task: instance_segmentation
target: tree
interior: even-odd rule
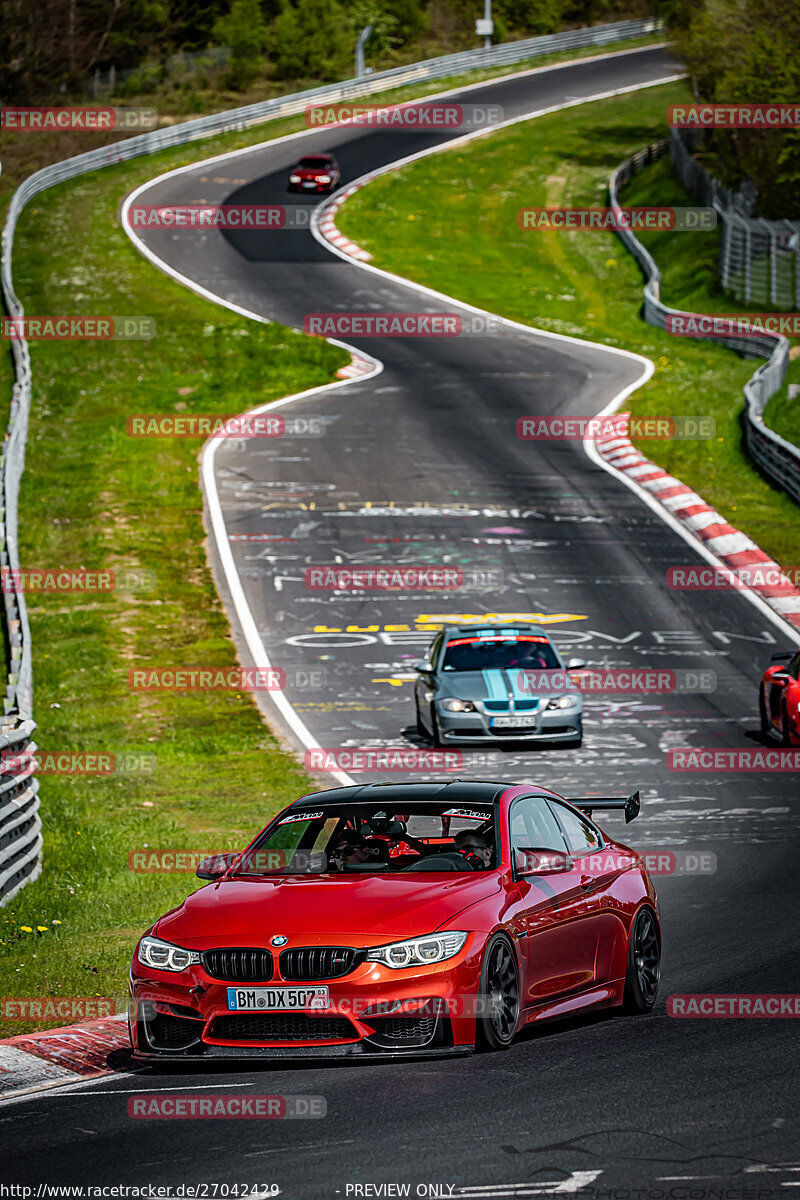
[[[710,0],[677,36],[678,50],[695,82],[697,94],[706,102],[796,104],[800,89],[800,56],[797,52],[798,14],[796,0]],[[743,128],[710,132],[706,140],[723,162],[729,181],[735,185],[743,176],[752,180],[759,189],[758,212],[764,217],[787,218],[800,214],[800,130],[763,130]]]
[[[246,88],[256,76],[264,64],[263,53],[269,39],[259,0],[233,0],[230,11],[226,16],[219,18],[214,27],[214,40],[230,48],[231,54],[228,81],[232,86],[240,90]]]
[[[379,0],[355,0],[350,10],[350,15],[354,42],[362,29],[368,25],[372,26],[372,32],[366,46],[366,54],[379,54],[393,49],[401,40],[398,35],[399,21]]]
[[[560,28],[562,4],[560,0],[498,0],[495,7],[510,32],[530,37],[556,32]]]
[[[283,79],[325,82],[334,81],[353,73],[354,41],[351,22],[338,0],[297,0],[296,4],[287,0],[274,24],[273,31],[277,75]]]

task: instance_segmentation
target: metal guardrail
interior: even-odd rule
[[[699,141],[699,130],[671,129],[670,151],[674,167],[688,191],[701,203],[715,209],[721,218],[722,238],[720,253],[720,275],[722,286],[744,301],[769,303],[786,311],[795,311],[794,305],[800,306],[800,221],[768,220],[751,215],[759,194],[757,188],[747,180],[735,194],[707,172],[693,155]]]
[[[764,357],[767,361],[757,369],[744,388],[745,404],[743,415],[746,448],[754,462],[768,478],[786,491],[800,505],[800,451],[764,424],[763,411],[769,398],[779,390],[785,378],[789,360],[789,341],[780,335],[762,334],[754,337],[709,336],[708,340],[716,341],[748,357]],[[643,308],[645,320],[654,327],[665,328],[667,317],[693,315],[664,305],[660,298],[661,274],[653,258],[630,230],[621,228],[619,235],[641,266],[646,279]],[[619,187],[645,166],[664,156],[670,147],[671,139],[653,144],[634,155],[616,168],[609,181],[610,206],[619,207]]]
[[[27,203],[39,193],[58,183],[115,163],[226,132],[240,131],[268,120],[299,113],[316,101],[348,100],[420,81],[441,79],[466,71],[516,63],[556,51],[603,45],[652,33],[661,27],[659,22],[650,19],[625,21],[551,35],[446,56],[273,99],[137,135],[43,168],[26,179],[12,196],[2,238],[0,281],[7,314],[20,317],[25,313],[13,289],[12,252],[17,219]],[[41,825],[38,814],[37,781],[29,775],[0,776],[0,906],[40,871]],[[0,469],[4,508],[4,527],[0,532],[0,563],[14,571],[19,569],[17,505],[22,472],[32,384],[29,350],[24,339],[11,342],[16,379]],[[30,747],[32,701],[31,639],[23,591],[15,589],[3,591],[6,614],[5,629],[9,670],[5,700],[6,724],[0,723],[0,750],[13,743],[15,752]]]

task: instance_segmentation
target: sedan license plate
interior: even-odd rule
[[[490,719],[490,727],[495,728],[535,728],[535,720],[533,721],[529,718],[519,716],[505,716],[501,717],[495,717]]]
[[[229,987],[227,991],[229,1011],[289,1011],[311,1009],[326,1009],[328,1005],[329,989],[325,985],[301,988],[239,988]]]
[[[317,185],[315,181],[303,181],[302,186],[306,188],[315,188]]]

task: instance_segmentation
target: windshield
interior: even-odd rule
[[[237,876],[276,874],[331,875],[404,872],[413,875],[434,872],[470,872],[490,869],[497,861],[492,804],[464,805],[411,801],[379,809],[372,805],[326,805],[315,810],[309,807],[288,812],[252,846],[234,872]]]
[[[443,671],[476,671],[513,668],[523,668],[539,670],[558,669],[561,665],[554,648],[546,637],[530,635],[517,635],[505,636],[499,635],[488,637],[468,637],[453,639],[447,643],[442,664]]]
[[[305,157],[300,160],[298,166],[305,168],[326,168],[331,165],[330,160],[322,157]]]

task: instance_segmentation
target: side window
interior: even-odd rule
[[[513,802],[510,813],[510,837],[512,856],[517,848],[533,848],[554,850],[563,852],[565,848],[565,841],[558,824],[543,797],[521,797]]]
[[[443,634],[439,633],[435,638],[428,652],[428,658],[435,670],[441,648],[443,639]]]
[[[576,812],[561,804],[550,802],[553,809],[563,830],[569,851],[578,856],[594,852],[602,847],[602,838],[592,825]]]

